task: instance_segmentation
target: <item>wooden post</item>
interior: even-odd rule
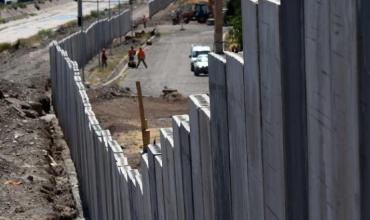
[[[143,103],[141,87],[140,81],[136,81],[137,94],[139,106],[140,119],[141,123],[142,134],[143,146],[143,151],[145,152],[147,147],[150,142],[150,132],[151,131],[147,130],[148,126],[147,119],[145,119],[145,116]]]

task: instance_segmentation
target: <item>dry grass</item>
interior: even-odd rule
[[[127,57],[126,53],[115,53],[110,55],[108,51],[108,66],[105,68],[100,67],[98,63],[92,68],[89,71],[87,79],[90,84],[90,85],[95,86],[97,85],[108,78],[119,63],[126,59]]]
[[[128,155],[129,164],[131,164],[135,168],[139,163],[140,157],[136,156],[141,153],[143,149],[142,134],[141,130],[137,129],[134,130],[131,130],[120,133],[116,133],[115,132],[114,137],[118,142],[120,144],[124,147],[123,152],[124,150],[125,155]],[[156,143],[160,143],[160,133],[159,128],[149,128],[150,134],[150,138],[151,142],[156,141]],[[136,126],[140,126],[139,122],[138,124],[137,122]]]

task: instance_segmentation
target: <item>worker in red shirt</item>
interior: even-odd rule
[[[135,59],[136,51],[132,45],[131,48],[128,52],[129,61],[128,66],[134,68],[136,67]]]
[[[144,15],[142,20],[143,22],[143,27],[146,28],[146,26],[147,20],[146,15]]]
[[[102,51],[101,55],[102,65],[103,69],[105,67],[107,67],[107,58],[108,60],[105,48],[103,48]]]
[[[137,69],[142,61],[143,65],[144,63],[145,68],[147,68],[147,65],[145,61],[145,55],[144,50],[140,47],[137,55],[138,59],[138,63],[136,67]]]

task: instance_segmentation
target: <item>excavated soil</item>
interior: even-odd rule
[[[140,153],[142,152],[143,146],[141,132],[141,126],[139,112],[138,101],[134,91],[120,90],[113,87],[106,87],[99,89],[89,91],[90,102],[97,117],[103,128],[109,129],[115,139],[119,142],[128,158],[128,162],[132,167],[136,167],[139,165]],[[172,115],[177,115],[186,114],[188,111],[187,99],[178,94],[174,93],[163,97],[144,97],[143,100],[146,119],[148,120],[148,126],[151,133],[151,143],[155,142],[160,143],[159,132],[159,128],[172,127],[171,120]]]

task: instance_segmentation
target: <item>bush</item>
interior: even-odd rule
[[[100,18],[101,17],[105,15],[104,11],[98,11],[101,13],[98,14],[99,13],[95,10],[92,10],[90,13],[90,17],[97,18],[99,14],[100,14]],[[85,19],[87,19],[86,16]]]
[[[9,50],[13,48],[11,44],[9,43],[0,43],[0,53],[6,50]]]
[[[10,8],[11,6],[11,9],[17,10],[18,9],[18,5],[13,3],[14,4],[11,4]]]
[[[46,37],[50,37],[53,33],[54,32],[50,29],[43,29],[39,31],[37,35],[42,38]]]
[[[90,16],[95,18],[98,17],[98,12],[96,10],[92,10],[90,13]]]
[[[18,7],[23,9],[27,7],[27,5],[25,3],[21,2],[17,3],[17,5]]]
[[[234,42],[236,42],[239,46],[241,49],[243,44],[242,27],[242,17],[240,8],[235,10],[235,15],[231,16],[228,17],[229,25],[230,23],[232,27],[229,32],[230,36]]]

